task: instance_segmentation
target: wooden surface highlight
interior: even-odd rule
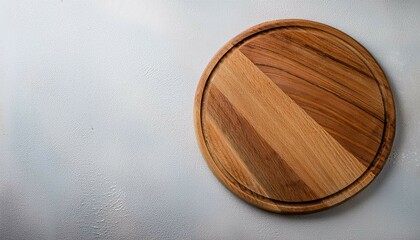
[[[241,198],[259,207],[272,211],[286,213],[302,213],[322,210],[340,203],[357,193],[369,184],[381,170],[392,145],[395,129],[395,115],[393,99],[388,83],[380,68],[368,52],[355,41],[340,31],[322,24],[303,20],[281,20],[262,24],[248,30],[232,40],[214,57],[204,72],[197,90],[194,113],[196,130],[201,150],[210,167],[221,182]]]

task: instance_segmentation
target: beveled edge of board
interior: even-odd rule
[[[372,55],[360,44],[355,40],[346,34],[330,26],[320,23],[308,20],[298,19],[285,19],[265,22],[252,27],[244,31],[225,44],[215,55],[207,65],[201,77],[198,85],[196,91],[193,110],[195,131],[199,146],[204,157],[209,167],[223,185],[239,197],[249,203],[263,209],[274,212],[286,214],[297,214],[310,213],[324,210],[342,203],[357,194],[369,185],[381,171],[391,151],[396,129],[396,120],[395,107],[392,92],[389,84],[384,73]],[[265,31],[285,27],[294,27],[308,27],[317,29],[333,35],[342,40],[345,45],[351,50],[364,62],[371,72],[377,82],[381,93],[384,106],[384,129],[381,143],[379,147],[375,158],[364,173],[352,183],[342,190],[323,198],[317,200],[305,202],[293,203],[277,201],[262,197],[252,193],[239,183],[230,179],[218,167],[214,161],[208,148],[203,134],[202,123],[202,116],[201,112],[203,96],[206,88],[207,82],[220,60],[231,50],[237,45],[248,38]]]

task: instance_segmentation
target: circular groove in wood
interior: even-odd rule
[[[395,111],[391,90],[385,76],[379,66],[366,49],[344,33],[323,24],[305,20],[279,20],[261,24],[247,30],[226,44],[213,58],[205,70],[197,88],[194,111],[196,133],[201,150],[211,170],[226,187],[244,200],[263,209],[284,213],[304,213],[317,211],[337,205],[361,191],[372,181],[381,170],[390,151],[395,133]]]

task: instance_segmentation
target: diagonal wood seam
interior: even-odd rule
[[[350,92],[346,92],[349,90],[353,90],[348,88],[348,86],[344,85],[340,82],[336,81],[330,76],[323,74],[318,70],[299,61],[293,59],[289,57],[285,56],[266,47],[258,46],[259,48],[272,53],[273,54],[277,54],[283,57],[283,64],[287,64],[289,67],[293,67],[295,63],[304,67],[300,70],[303,71],[302,69],[308,74],[316,76],[322,76],[331,81],[331,82],[327,84],[332,86],[328,87],[319,85],[319,87],[335,95],[343,100],[348,102],[356,106],[366,112],[373,117],[380,121],[383,121],[380,116],[380,113],[378,113],[379,109],[383,108],[380,106],[381,102],[377,102],[377,99],[372,96],[368,94],[365,94],[364,97],[371,98],[367,101],[364,101]],[[342,88],[348,89],[340,94],[330,88],[333,86],[333,88],[337,88],[337,86],[344,87]],[[375,106],[375,110],[371,110],[367,107],[365,102],[370,102],[371,106]],[[244,48],[255,48],[255,46],[249,45],[245,45]],[[265,57],[269,58],[273,58],[272,56],[266,55]],[[353,99],[351,102],[349,99],[350,95]],[[323,78],[317,77],[321,80]],[[308,81],[312,84],[314,82]]]
[[[253,125],[255,129],[268,144],[283,157],[294,172],[312,189],[322,197],[336,192],[342,189],[359,177],[367,169],[356,158],[342,146],[286,94],[242,53],[238,50],[233,50],[224,60],[224,64],[219,65],[218,69],[215,73],[215,79],[214,83],[218,88],[238,110],[241,115]],[[260,125],[261,119],[271,125],[270,129]],[[244,95],[247,91],[250,95]]]
[[[223,94],[213,85],[206,95],[206,101],[212,96],[211,104],[206,104],[206,128],[209,133],[205,135],[209,140],[208,147],[213,148],[212,151],[219,150],[214,159],[219,161],[219,154],[225,155],[229,150],[226,145],[232,146],[239,159],[229,159],[222,156],[223,168],[227,170],[232,177],[243,185],[249,187],[254,186],[253,179],[269,194],[259,194],[272,199],[289,202],[314,200],[319,198],[315,192],[301,180],[289,166],[281,157],[255,130],[250,123],[246,120]],[[241,162],[240,166],[245,166],[253,176],[246,178],[241,174],[237,174],[243,170],[236,167],[230,167],[235,164],[235,160]],[[220,132],[211,134],[212,125],[217,126]],[[222,138],[224,146],[211,146],[215,143],[219,143]],[[275,176],[267,175],[265,171],[268,167],[271,173],[275,173]],[[256,148],[251,148],[253,144]],[[261,168],[255,165],[263,166]]]

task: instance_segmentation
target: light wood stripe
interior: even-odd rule
[[[303,80],[280,69],[275,69],[269,66],[265,66],[257,65],[260,69],[265,74],[291,98],[301,107],[319,124],[344,147],[361,161],[367,167],[374,158],[381,143],[384,124],[359,108],[347,102],[320,88],[317,88]]]
[[[238,111],[288,164],[303,181],[307,185],[322,198],[343,188],[359,177],[367,169],[353,155],[346,150],[289,97],[281,90],[248,59],[241,52],[236,50],[224,58],[224,64],[220,65],[214,77],[211,81],[229,100]]]

